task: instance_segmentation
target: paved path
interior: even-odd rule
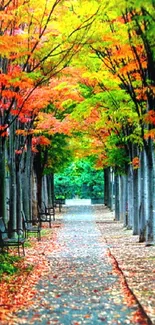
[[[18,324],[36,325],[40,324],[45,325],[50,324],[67,325],[92,324],[96,325],[101,324],[110,324],[114,325],[119,324],[138,324],[131,320],[134,312],[136,311],[137,307],[128,308],[125,302],[117,276],[112,273],[112,268],[106,256],[106,247],[101,240],[100,230],[96,226],[91,206],[77,208],[70,207],[64,218],[64,226],[58,230],[58,241],[60,245],[60,250],[54,252],[48,256],[49,262],[49,274],[42,279],[38,285],[38,294],[35,299],[35,303],[32,309],[19,312],[18,315],[22,320]]]

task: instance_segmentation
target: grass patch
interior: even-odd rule
[[[49,236],[47,235],[51,234],[52,229],[50,228],[51,229],[47,228],[48,229],[43,228],[41,231],[41,235],[45,236]]]
[[[12,256],[6,253],[1,253],[0,256],[0,276],[2,276],[5,272],[5,274],[12,275],[18,271],[19,269],[17,265],[17,262],[19,262],[21,258],[18,256]]]
[[[28,242],[28,238],[24,244],[24,248],[25,247],[31,248],[32,246],[31,242],[29,240]]]

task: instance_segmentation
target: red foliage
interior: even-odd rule
[[[150,123],[154,125],[155,125],[155,111],[151,110],[145,115],[145,122]]]
[[[2,125],[4,126],[0,125],[0,136],[4,137],[7,136],[8,136],[7,125]]]
[[[134,169],[136,169],[140,167],[140,161],[139,157],[134,157],[132,160],[132,165]]]
[[[32,143],[33,147],[37,146],[38,145],[46,145],[44,146],[50,145],[51,141],[47,138],[44,136],[37,136],[39,137],[35,137],[32,139]]]

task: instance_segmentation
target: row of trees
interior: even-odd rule
[[[37,206],[44,200],[48,204],[52,199],[53,174],[61,169],[75,157],[80,159],[91,156],[96,162],[96,168],[104,169],[105,204],[113,209],[113,198],[115,194],[115,212],[117,220],[123,220],[126,226],[133,229],[133,234],[139,234],[140,241],[154,242],[155,234],[155,172],[154,155],[155,115],[154,111],[155,91],[155,65],[154,38],[155,4],[153,0],[142,1],[138,0],[134,2],[122,0],[118,4],[115,0],[105,1],[82,1],[78,0],[70,1],[58,0],[52,1],[42,0],[38,8],[35,0],[3,0],[0,9],[1,22],[0,29],[0,67],[1,71],[0,78],[1,90],[0,109],[0,213],[10,224],[10,228],[21,224],[21,209],[25,210],[26,215],[31,218],[36,214]]]
[[[71,155],[67,140],[72,128],[70,121],[64,118],[74,107],[74,103],[81,100],[75,81],[69,79],[67,74],[62,75],[62,71],[69,65],[73,56],[77,54],[91,36],[90,30],[98,11],[98,5],[96,1],[85,1],[86,6],[81,9],[80,1],[42,0],[38,3],[34,0],[2,0],[0,6],[0,101],[0,215],[9,223],[10,233],[12,228],[22,227],[21,212],[22,208],[29,219],[37,215],[37,209],[44,199],[46,204],[51,204],[52,197],[53,174],[56,170],[69,160]],[[89,9],[89,15],[85,8]]]
[[[128,6],[121,10],[121,22],[123,34],[126,36],[121,43],[105,50],[99,49],[97,54],[104,64],[112,74],[118,78],[119,91],[126,93],[119,102],[113,95],[115,112],[109,115],[113,122],[115,136],[110,136],[114,141],[119,150],[117,148],[117,155],[124,157],[121,161],[121,165],[115,163],[115,202],[116,220],[122,219],[127,227],[133,229],[133,233],[139,236],[139,241],[145,241],[149,244],[153,243],[155,239],[155,184],[154,137],[154,117],[155,99],[154,95],[155,77],[154,35],[154,13],[155,5],[154,1],[147,1],[144,5],[141,1],[137,1],[134,6],[129,2]],[[118,33],[117,28],[113,22],[110,27],[111,33],[111,38],[121,36],[121,32]],[[108,180],[111,174],[108,168],[107,175]],[[122,170],[122,160],[123,164],[124,170]],[[117,139],[114,138],[117,134]]]
[[[89,45],[91,50],[88,61],[84,63],[89,67],[89,82],[86,83],[87,89],[87,93],[83,102],[79,104],[76,111],[72,114],[76,120],[81,111],[83,128],[92,136],[91,144],[92,148],[96,148],[98,158],[98,166],[103,166],[105,173],[105,202],[108,206],[113,208],[113,195],[115,195],[115,216],[116,220],[123,220],[125,226],[133,230],[133,234],[139,234],[139,241],[145,241],[149,244],[154,243],[155,237],[155,168],[154,157],[155,115],[154,111],[155,107],[155,58],[154,37],[155,5],[154,1],[145,1],[145,3],[139,0],[134,2],[130,1],[120,1],[119,4],[114,1],[110,1],[99,20],[99,27],[94,37],[97,41]],[[86,109],[89,114],[86,116]]]

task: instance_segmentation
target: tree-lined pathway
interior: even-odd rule
[[[128,302],[123,294],[119,276],[113,273],[111,263],[107,256],[107,247],[103,242],[99,228],[96,224],[92,206],[85,207],[69,207],[64,217],[64,226],[59,229],[57,239],[60,249],[49,253],[47,257],[49,261],[49,273],[41,279],[38,285],[38,291],[33,308],[18,313],[18,324],[40,324],[44,325],[49,324],[69,325],[90,324],[148,324],[143,318],[143,323],[137,322],[135,316],[139,311],[137,303],[132,303],[132,306],[128,306]]]

